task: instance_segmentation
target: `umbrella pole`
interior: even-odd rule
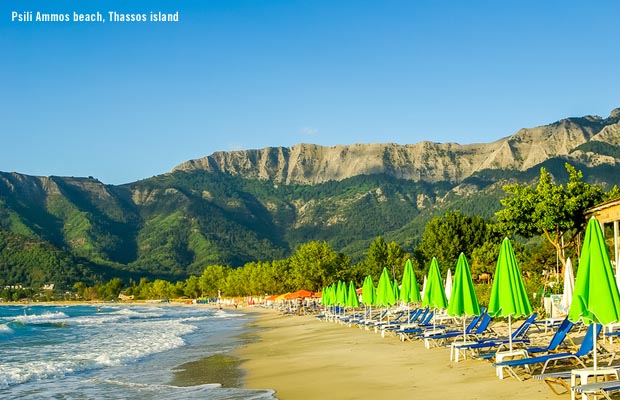
[[[511,320],[511,315],[508,315],[508,325],[509,343],[509,348],[511,354],[512,352],[512,337]]]
[[[463,340],[464,344],[466,341],[466,316],[464,313],[463,318],[463,333],[464,331]]]
[[[593,368],[595,372],[597,369],[597,354],[596,341],[597,337],[596,333],[597,331],[596,322],[594,327],[593,334]]]

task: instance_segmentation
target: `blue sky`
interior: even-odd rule
[[[0,171],[14,171],[34,175],[93,176],[109,184],[126,183],[170,171],[178,163],[220,151],[294,145],[301,142],[325,145],[390,142],[405,144],[423,141],[469,143],[490,142],[509,135],[521,128],[547,124],[566,117],[592,114],[606,117],[613,108],[620,107],[620,86],[617,17],[620,13],[620,1],[357,1],[319,0],[298,1],[178,0],[1,0],[0,5]],[[106,17],[110,12],[179,12],[179,23],[102,24],[11,22],[11,12],[35,11],[62,13],[100,11]]]

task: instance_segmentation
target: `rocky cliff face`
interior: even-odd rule
[[[416,144],[400,145],[391,143],[379,144],[358,144],[327,147],[309,144],[299,144],[289,148],[280,147],[241,151],[217,152],[207,157],[188,161],[176,167],[173,171],[204,170],[214,172],[220,172],[288,184],[296,183],[315,184],[333,180],[338,181],[360,175],[383,173],[399,178],[417,181],[457,183],[479,171],[487,169],[505,169],[523,171],[533,167],[550,158],[563,157],[568,161],[575,156],[584,159],[580,154],[571,155],[574,149],[591,140],[596,140],[617,146],[620,142],[620,111],[616,108],[608,118],[592,116],[565,119],[546,126],[520,130],[515,134],[491,143],[462,145],[454,143],[421,142]]]
[[[138,279],[145,276],[176,279],[189,273],[200,274],[205,265],[223,264],[237,266],[252,261],[285,258],[294,248],[313,240],[325,241],[339,251],[361,259],[374,237],[384,236],[411,250],[431,215],[448,209],[489,217],[498,209],[502,185],[508,182],[531,183],[543,164],[553,173],[562,174],[565,160],[584,171],[585,179],[610,186],[618,183],[620,156],[620,108],[606,118],[595,117],[569,118],[544,126],[526,129],[491,143],[462,145],[454,143],[421,142],[416,144],[357,144],[327,147],[309,144],[254,150],[215,153],[210,156],[180,164],[173,172],[121,186],[106,185],[93,178],[42,177],[0,172],[0,266],[0,281],[16,283],[53,281],[58,274],[68,275],[63,269],[76,267],[72,279],[97,279],[127,273]]]

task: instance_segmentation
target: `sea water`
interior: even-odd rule
[[[118,306],[114,305],[92,306],[85,305],[69,306],[0,306],[0,399],[40,399],[45,398],[70,399],[275,399],[271,390],[250,390],[237,387],[228,387],[200,376],[203,371],[182,371],[189,366],[201,367],[200,361],[226,353],[243,343],[241,335],[247,331],[246,325],[250,317],[241,313],[196,306]],[[175,376],[180,373],[188,373],[194,377],[185,384],[179,384]]]

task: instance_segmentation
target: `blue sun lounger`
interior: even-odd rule
[[[571,389],[576,393],[595,396],[601,395],[607,399],[612,400],[610,394],[611,392],[620,391],[620,380],[611,380],[613,381],[600,382],[577,386]]]
[[[529,344],[529,339],[525,338],[527,332],[532,325],[537,316],[537,313],[532,313],[519,327],[512,332],[511,339],[506,337],[498,338],[499,337],[479,339],[473,343],[465,344],[457,346],[458,351],[462,351],[469,350],[476,353],[482,349],[488,349],[501,347],[502,345],[510,343],[511,340],[513,344]]]
[[[522,367],[531,372],[531,366],[539,364],[543,364],[541,374],[544,374],[550,364],[554,365],[561,361],[570,361],[574,364],[577,364],[585,368],[582,358],[588,355],[593,349],[593,341],[594,327],[596,327],[597,338],[602,328],[601,324],[591,324],[588,329],[577,352],[573,353],[569,352],[557,353],[552,353],[535,357],[528,357],[520,359],[515,359],[494,363],[493,366],[507,368],[510,374],[516,378],[522,380],[516,370],[517,367]]]
[[[544,347],[528,347],[524,350],[527,350],[528,354],[537,353],[547,353],[551,352],[556,351],[559,346],[563,343],[574,324],[566,318],[562,322],[553,336],[550,340],[548,345]],[[490,359],[496,356],[496,352],[491,352],[478,355],[478,358],[486,359]],[[498,352],[501,348],[501,345],[498,349]]]
[[[487,330],[491,321],[491,317],[485,312],[474,318],[466,328],[465,333],[474,337],[484,334]],[[456,339],[463,336],[463,330],[453,329],[455,330],[448,331],[441,334],[427,336],[423,339],[429,343],[428,348],[430,348],[430,344],[433,344],[437,346],[446,344],[448,339]]]

